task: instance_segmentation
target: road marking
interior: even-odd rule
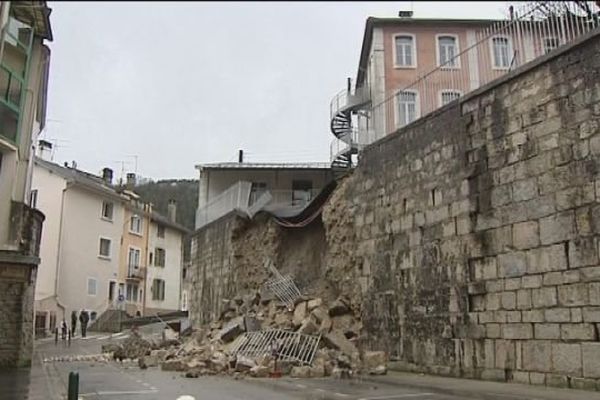
[[[192,396],[188,395],[182,395],[184,396],[180,396],[175,400],[194,400],[196,399]]]
[[[347,394],[336,392],[334,392],[334,395],[342,397],[349,397],[349,395]]]
[[[391,395],[374,397],[370,397],[358,399],[359,400],[375,400],[396,399],[409,398],[416,397],[420,397],[434,395],[433,393],[414,393],[410,394],[403,394]]]
[[[326,390],[319,388],[315,388],[316,391],[322,392],[326,392]]]
[[[303,389],[307,387],[306,385],[300,384],[296,384],[296,386]]]
[[[144,386],[147,387],[151,386],[150,385],[150,384],[145,382],[141,384]],[[139,382],[141,382],[140,380]]]

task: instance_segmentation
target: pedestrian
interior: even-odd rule
[[[77,315],[77,311],[75,310],[73,310],[71,314],[71,337],[75,337],[75,335],[77,320],[78,316]]]
[[[64,342],[66,340],[67,332],[67,324],[64,318],[63,319],[61,323],[61,338]]]
[[[89,320],[89,316],[88,312],[84,309],[82,309],[80,313],[79,318],[81,329],[82,337],[86,337],[87,328],[87,324]]]

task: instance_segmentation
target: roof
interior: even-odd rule
[[[185,234],[188,234],[192,232],[187,228],[185,227],[184,226],[172,221],[166,217],[162,215],[155,212],[152,212],[150,215],[151,220],[152,220],[166,226],[179,231]]]
[[[329,163],[317,162],[295,163],[248,163],[244,162],[240,163],[236,162],[227,162],[225,163],[212,163],[195,165],[196,169],[212,169],[217,170],[221,169],[223,170],[230,169],[228,170],[249,169],[290,169],[294,170],[301,169],[318,169],[327,170],[331,169],[331,165]]]
[[[48,7],[46,1],[13,1],[11,4],[11,12],[16,19],[33,27],[35,34],[51,41],[53,40],[53,36],[50,21],[50,15],[52,10]]]
[[[106,184],[102,178],[84,171],[79,170],[75,168],[65,167],[59,165],[42,159],[38,157],[34,157],[34,163],[64,178],[68,181],[85,187],[108,196],[116,197],[122,200],[128,200],[118,192],[113,186]]]
[[[372,42],[373,30],[376,26],[391,25],[405,26],[408,25],[489,25],[506,20],[478,19],[436,19],[414,18],[400,18],[402,17],[387,18],[369,17],[366,22],[359,64],[356,81],[357,87],[360,87],[364,79],[364,75]]]

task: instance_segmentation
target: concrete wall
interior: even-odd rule
[[[600,346],[598,334],[600,291],[599,235],[597,182],[600,163],[600,87],[598,80],[600,44],[597,35],[551,59],[545,58],[464,99],[461,103],[444,108],[367,148],[355,173],[340,186],[323,215],[327,236],[327,278],[337,285],[337,290],[350,293],[363,315],[364,346],[386,350],[406,368],[437,373],[561,386],[594,388],[600,375]]]
[[[157,222],[152,222],[150,226],[149,239],[149,251],[154,253],[153,259],[153,263],[148,265],[146,280],[146,313],[157,311],[170,311],[179,310],[180,306],[181,278],[183,262],[182,256],[183,236],[180,232],[169,227],[165,226],[165,238],[159,238],[157,234],[158,226]],[[152,300],[152,283],[154,279],[161,279],[165,281],[165,299],[161,301],[159,300]],[[159,247],[165,250],[165,267],[159,267],[155,266],[156,254],[155,248]]]

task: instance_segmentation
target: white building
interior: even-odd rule
[[[124,222],[124,205],[127,199],[110,186],[112,171],[105,169],[105,180],[71,167],[65,167],[37,158],[34,163],[32,189],[35,206],[47,215],[41,243],[41,260],[35,292],[35,305],[38,333],[53,329],[55,324],[59,324],[63,317],[70,323],[70,315],[73,310],[79,311],[83,308],[97,315],[106,310],[117,295],[111,281],[116,281],[119,265],[119,248]],[[38,322],[41,317],[45,322],[44,327]]]

